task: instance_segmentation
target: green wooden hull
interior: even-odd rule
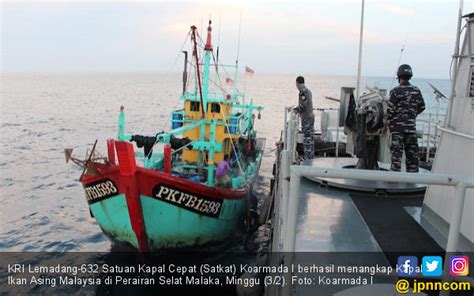
[[[141,194],[140,199],[143,211],[143,216],[149,246],[151,250],[200,246],[210,243],[223,241],[233,233],[241,222],[247,206],[247,199],[225,200],[218,218],[208,217]],[[130,221],[125,195],[121,194],[90,205],[91,211],[102,230],[115,241],[132,245],[133,247],[138,248],[138,243]]]

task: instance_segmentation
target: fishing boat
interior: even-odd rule
[[[141,252],[201,246],[226,240],[240,224],[247,210],[251,189],[259,170],[266,139],[258,138],[253,124],[263,107],[256,105],[237,89],[238,59],[234,65],[221,65],[213,50],[211,21],[208,22],[206,43],[202,40],[195,26],[191,27],[186,40],[191,36],[192,59],[188,60],[187,52],[183,51],[185,58],[183,78],[183,90],[180,100],[183,108],[171,112],[171,129],[166,132],[160,132],[153,136],[134,135],[125,133],[125,108],[120,106],[118,138],[107,140],[107,157],[102,157],[96,150],[95,144],[85,161],[72,157],[72,149],[66,149],[66,160],[72,160],[85,168],[79,180],[83,186],[91,214],[105,234],[114,241],[129,244]],[[188,91],[188,64],[194,70],[194,89]],[[232,81],[228,76],[223,84],[220,71],[227,72],[226,68],[232,68],[234,76]],[[224,176],[215,176],[220,164],[226,160],[228,165]]]

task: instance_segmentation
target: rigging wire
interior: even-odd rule
[[[186,36],[178,53],[174,60],[171,69],[164,75],[166,76],[171,73],[174,69],[178,60],[180,55],[181,55],[183,48],[184,48],[189,37],[191,32],[191,29]],[[154,111],[156,110],[154,109],[160,105],[152,105],[152,107],[148,109],[147,115],[145,117],[142,121],[142,125],[140,127],[138,131],[138,133],[139,135],[142,131],[147,121],[151,115],[153,110]],[[163,128],[162,126],[161,129]]]
[[[230,139],[231,145],[233,149],[233,150],[237,152],[237,154],[240,154],[240,156],[238,156],[237,161],[240,172],[241,173],[243,173],[242,167],[240,163],[240,159],[242,154],[240,150],[237,150],[233,142],[234,142],[231,136]],[[230,130],[228,125],[227,124],[227,119],[224,113],[222,113],[224,119],[223,122],[224,124],[228,135],[230,135]]]
[[[230,138],[231,145],[234,151],[236,151],[238,155],[237,163],[239,168],[240,172],[243,173],[243,170],[241,165],[240,160],[242,157],[242,152],[234,145],[234,141]],[[225,96],[226,90],[226,89],[222,87],[222,81],[220,77],[220,73],[216,70],[218,78],[217,82],[213,80],[213,79],[209,77],[209,80],[222,91],[223,91]],[[230,130],[228,125],[227,124],[227,119],[224,113],[222,113],[223,117],[223,122],[225,126],[227,133],[230,134],[229,132]],[[217,61],[213,51],[211,51],[213,60],[217,70],[218,61]],[[199,34],[197,34],[198,40],[201,44],[199,45],[202,47],[204,46],[204,42],[202,38]],[[224,70],[228,76],[230,76],[226,69],[226,68],[221,65]],[[195,68],[196,66],[192,64],[190,64],[190,66]],[[239,30],[239,36],[240,34],[240,28]],[[240,35],[239,38],[240,40]]]
[[[237,154],[237,162],[240,172],[243,173],[242,164],[241,166],[240,160],[243,154],[240,148],[237,149],[231,136],[230,139],[231,145],[233,149]],[[209,79],[212,83],[215,86],[225,93],[226,93],[226,89],[222,85],[222,81],[219,73],[216,71],[218,76],[217,82],[209,77]],[[204,48],[205,44],[203,40],[198,32],[196,32],[197,44],[201,50]],[[190,35],[191,30],[186,37],[180,50],[180,52],[176,58],[173,64],[173,70],[181,52],[185,45],[187,40]],[[194,65],[192,62],[188,61],[189,66],[196,70],[203,61],[204,55],[201,55],[201,59],[198,64],[198,65]],[[230,136],[230,131],[229,127],[227,123],[227,119],[224,113],[222,113],[223,117],[223,122],[227,132]],[[239,39],[238,44],[237,59],[236,63],[238,63],[240,43],[241,24],[239,24]],[[214,51],[212,51],[212,56],[217,71],[217,65],[219,64],[214,54]],[[152,152],[154,147],[158,142],[155,142],[146,157],[150,156]],[[173,152],[174,153],[180,151],[191,144],[189,143],[186,145]],[[230,76],[226,68],[221,64],[220,64],[228,76]],[[168,119],[162,123],[165,124],[169,121],[171,114],[169,112]],[[176,109],[178,102],[173,109]],[[147,118],[150,116],[148,114]],[[219,38],[220,41],[220,35]]]
[[[239,159],[242,159],[242,154],[243,154],[238,146],[237,147],[235,146],[233,141],[230,137],[231,145],[234,151],[236,151],[238,155],[238,159],[237,160],[240,171],[243,172],[242,167],[240,163]],[[227,118],[226,118],[225,114],[223,114],[224,120],[223,122],[226,128],[227,133],[230,134],[229,132],[230,130],[228,125],[227,124]],[[214,85],[218,87],[223,91],[225,91],[226,90],[222,88],[222,86],[217,84],[216,82],[209,78],[209,79]],[[190,65],[193,67],[194,67],[194,65]],[[219,83],[221,82],[219,79]]]
[[[174,62],[175,65],[178,59],[181,52],[186,44],[187,41],[190,35],[192,30],[190,30],[187,35],[180,50],[179,49],[179,53],[176,58]],[[171,113],[173,112],[168,112],[168,115],[166,120],[162,122],[162,124],[159,129],[159,130],[163,130],[165,126],[169,121],[171,117]],[[157,140],[152,146],[149,152],[145,157],[149,157],[152,153],[153,149],[158,143]],[[180,102],[181,101],[177,100],[176,103],[172,109],[173,110],[175,110]],[[203,61],[203,55],[201,55],[201,59],[199,62],[200,65]],[[191,67],[196,67],[192,63],[188,61]],[[199,41],[200,39],[198,32],[196,32],[196,34],[198,38]],[[205,47],[201,47],[200,49],[204,48]]]
[[[219,65],[221,69],[222,68],[223,68],[226,75],[227,76],[230,78],[231,76],[227,70],[227,69],[223,64],[219,63],[214,55],[214,53],[212,50],[213,59],[214,63]],[[220,74],[218,74],[218,77],[220,86],[219,88],[226,93],[226,91],[225,87],[222,87],[222,83],[220,79]],[[204,46],[204,42],[201,37],[201,36],[198,35],[198,40],[201,42],[202,46],[203,48]],[[215,81],[210,78],[211,82],[212,82],[216,85]],[[238,88],[237,91],[239,91]],[[193,64],[192,66],[194,66]]]

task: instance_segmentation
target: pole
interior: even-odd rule
[[[339,113],[340,113],[338,108],[337,113],[337,118],[336,123],[337,121],[336,128],[336,149],[335,153],[337,159],[339,155],[339,124],[340,117]]]
[[[451,85],[451,92],[448,105],[448,110],[447,115],[445,119],[445,123],[444,127],[451,127],[451,117],[453,101],[455,94],[456,94],[455,89],[458,70],[459,62],[459,48],[461,29],[462,16],[463,6],[463,0],[460,0],[459,2],[458,19],[456,35],[455,47],[453,55],[453,65]]]
[[[429,154],[431,139],[431,125],[432,115],[433,114],[429,113],[428,122],[429,120],[428,125],[427,141],[426,154],[426,162],[428,162],[429,158]]]
[[[199,60],[197,47],[196,34],[196,26],[193,26],[191,27],[192,31],[193,40],[194,46],[194,52],[196,64],[197,77],[199,89],[201,106],[202,116],[202,118],[205,118],[204,106],[201,81],[201,76],[199,68]]]
[[[288,130],[287,119],[287,107],[285,107],[284,110],[284,119],[283,136],[283,145],[284,149],[287,149],[288,145],[287,144],[287,134]]]
[[[465,200],[465,194],[467,189],[466,184],[462,183],[462,182],[455,186],[454,202],[449,229],[447,245],[446,249],[446,253],[453,253],[457,251],[461,225],[463,211]]]
[[[272,227],[273,231],[272,246],[271,250],[276,253],[281,251],[281,227],[282,223],[281,216],[281,206],[282,194],[281,196],[282,188],[281,190],[282,184],[282,174],[281,167],[282,159],[283,155],[282,154],[283,151],[279,153],[277,161],[276,169],[275,182],[273,196],[274,211]]]
[[[237,89],[238,71],[238,67],[240,51],[240,47],[241,29],[241,13],[240,11],[239,22],[238,40],[237,51],[237,55],[235,65],[234,79],[233,90],[233,99],[237,99]]]
[[[290,155],[290,162],[293,163],[294,147],[295,146],[294,144],[295,138],[296,136],[294,132],[295,128],[295,117],[293,113],[290,114],[290,119],[288,125],[287,140],[286,138],[287,144],[286,149],[289,151]]]
[[[281,201],[280,206],[281,220],[284,222],[279,224],[282,229],[280,229],[280,233],[281,237],[279,243],[284,242],[282,235],[286,235],[288,230],[285,226],[287,225],[288,217],[289,190],[289,182],[288,178],[290,175],[290,152],[287,150],[283,150],[281,154],[281,176],[282,174],[281,182],[282,180],[281,186],[282,190],[281,191]]]
[[[184,95],[186,91],[187,79],[187,70],[188,56],[188,52],[186,51],[182,51],[183,54],[184,52],[184,63],[183,80],[183,90],[182,94]]]
[[[286,230],[285,234],[285,238],[283,244],[283,252],[294,252],[295,250],[296,228],[298,215],[298,211],[300,192],[301,175],[294,170],[290,168],[290,185],[289,194],[288,198],[287,221],[285,221],[285,227],[282,228]]]
[[[439,119],[440,99],[442,98],[438,97],[437,96],[436,113],[435,117],[436,123],[434,129],[435,129],[434,134],[434,148],[436,149],[438,145],[437,146],[438,140],[438,131]]]
[[[447,244],[446,248],[444,273],[446,276],[445,281],[450,282],[452,278],[449,275],[449,268],[448,264],[450,255],[457,252],[461,228],[462,217],[465,200],[466,188],[467,190],[466,184],[462,182],[455,186],[454,203],[450,221],[448,236]],[[446,291],[441,291],[440,295],[446,296],[450,293]]]
[[[362,0],[361,13],[360,33],[359,42],[359,46],[358,67],[357,77],[356,92],[356,103],[358,103],[360,94],[360,83],[361,77],[362,57],[363,37],[363,33],[364,13],[364,6],[365,2],[366,1]]]

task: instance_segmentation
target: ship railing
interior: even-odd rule
[[[453,209],[451,217],[446,248],[446,255],[445,262],[448,262],[450,254],[458,251],[458,244],[460,236],[461,224],[467,188],[474,188],[474,177],[470,176],[442,174],[412,173],[408,173],[377,171],[357,169],[326,168],[297,165],[291,165],[289,151],[284,149],[281,154],[281,172],[279,175],[279,183],[281,187],[281,199],[279,203],[279,210],[277,220],[279,222],[277,234],[280,236],[276,239],[276,245],[272,246],[272,251],[286,254],[287,258],[279,258],[286,264],[292,265],[294,258],[298,212],[300,193],[301,178],[306,177],[317,177],[389,182],[396,183],[403,183],[436,185],[451,186],[456,189],[452,198],[453,204]],[[291,287],[283,287],[283,295],[290,295]],[[449,275],[448,270],[446,269],[444,274]]]
[[[470,176],[454,176],[445,174],[407,173],[364,170],[350,169],[352,170],[320,168],[304,166],[291,166],[291,173],[290,170],[290,165],[294,163],[296,158],[296,132],[298,119],[296,114],[290,112],[289,117],[285,107],[284,120],[283,139],[284,141],[283,150],[280,155],[279,164],[280,168],[277,183],[277,197],[281,199],[286,213],[282,219],[284,221],[288,221],[289,211],[294,211],[298,208],[290,205],[288,201],[297,202],[299,193],[299,189],[293,185],[294,192],[290,193],[289,180],[294,181],[290,175],[295,174],[299,187],[300,177],[313,177],[346,178],[360,180],[373,180],[395,182],[416,183],[432,185],[456,186],[456,190],[454,211],[460,215],[452,215],[451,227],[449,234],[447,251],[456,248],[459,237],[459,229],[461,220],[456,220],[458,216],[462,216],[462,209],[464,202],[466,187],[473,188],[474,181],[474,177]],[[463,137],[474,139],[474,136],[459,133],[434,125],[435,129],[445,132],[455,133]],[[291,224],[283,233],[290,235],[294,231],[285,231],[290,229],[294,229],[295,224]],[[294,250],[294,236],[290,239]],[[428,114],[429,118],[433,114]],[[296,214],[294,213],[294,217],[296,220]]]
[[[444,132],[454,135],[464,138],[472,140],[474,140],[474,136],[472,135],[459,132],[455,131],[451,129],[439,126],[437,126],[438,129]]]
[[[426,148],[425,161],[428,162],[431,157],[430,150],[431,148],[435,149],[439,146],[440,136],[439,127],[444,120],[445,116],[444,114],[436,113],[422,113],[417,120],[417,127],[421,127],[421,140],[419,144],[421,148],[422,147]]]
[[[411,173],[354,169],[349,170],[345,169],[316,167],[297,165],[291,165],[295,162],[296,148],[296,135],[297,116],[291,112],[289,119],[285,108],[283,138],[285,143],[277,161],[277,174],[275,182],[275,191],[274,196],[275,200],[272,248],[272,253],[282,257],[271,259],[291,265],[294,259],[299,201],[300,193],[301,177],[318,177],[378,181],[397,183],[403,183],[450,186],[454,187],[453,206],[446,248],[446,256],[445,260],[449,260],[449,253],[457,252],[460,235],[462,218],[467,188],[474,188],[474,176],[422,173]],[[283,295],[291,295],[292,286],[288,285],[283,288]],[[439,130],[446,132],[443,128],[438,126]],[[444,274],[449,275],[446,269]],[[473,136],[467,135],[471,140]],[[287,283],[292,283],[289,278]],[[290,277],[292,275],[284,275]]]
[[[424,157],[426,162],[433,158],[434,153],[429,153],[433,149],[435,150],[439,145],[440,137],[440,126],[444,120],[445,114],[429,112],[430,113],[422,113],[417,119],[417,127],[420,131],[418,134],[421,138],[418,146],[426,148]],[[344,127],[339,127],[338,124],[335,126],[330,126],[324,129],[319,125],[319,129],[315,129],[315,133],[331,132],[335,132],[335,156],[339,157],[339,148],[341,140],[341,135],[344,131]],[[335,111],[338,115],[335,122],[339,122],[339,108],[318,108],[314,110],[320,113],[327,111]],[[287,126],[287,112],[285,107],[285,126]]]

